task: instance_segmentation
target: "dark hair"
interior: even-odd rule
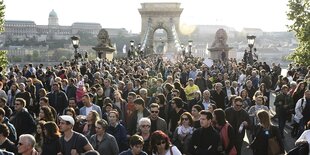
[[[23,107],[27,106],[26,105],[26,101],[22,98],[17,98],[14,100],[20,102]]]
[[[0,135],[1,133],[4,137],[8,137],[10,133],[9,129],[6,124],[4,124],[0,123]]]
[[[65,113],[70,112],[74,115],[72,116],[75,121],[76,117],[76,113],[75,110],[71,107],[67,107],[64,111],[64,113],[62,114],[67,115],[67,114]]]
[[[161,93],[159,94],[155,97],[159,98],[160,104],[161,104],[165,105],[166,101],[166,96],[165,98],[164,94]]]
[[[59,138],[61,134],[58,127],[56,123],[52,121],[48,121],[50,122],[46,122],[44,125],[44,129],[46,130],[46,135],[43,136],[46,136],[48,138],[54,139],[58,139]]]
[[[225,125],[226,121],[225,116],[226,118],[225,112],[220,108],[218,108],[214,110],[214,114],[217,124],[221,126]]]
[[[0,100],[1,102],[6,103],[7,101],[7,99],[3,97],[1,97]]]
[[[200,115],[205,115],[208,120],[212,119],[211,120],[214,118],[213,117],[213,116],[211,112],[210,111],[202,110],[201,112],[200,110]]]
[[[145,104],[145,102],[142,98],[138,98],[134,100],[133,103],[135,104],[142,105],[144,108]]]
[[[173,89],[173,85],[169,83],[167,83],[166,82],[165,87],[168,91],[169,92]]]
[[[181,98],[179,97],[175,97],[171,100],[174,101],[176,105],[178,108],[182,108],[183,106],[183,102]]]
[[[45,101],[43,102],[49,103],[49,99],[46,97],[42,97],[41,96],[40,101]]]
[[[142,144],[143,145],[144,144],[144,140],[143,140],[142,136],[135,134],[136,135],[132,135],[129,140],[129,145],[132,147],[136,145],[138,145]]]
[[[163,131],[159,130],[157,130],[153,132],[150,138],[151,152],[156,153],[157,153],[157,143],[162,142],[160,141],[165,141],[166,144],[165,147],[166,150],[170,147],[171,143],[169,138],[168,135],[166,135]]]
[[[108,124],[106,120],[102,119],[98,120],[94,123],[97,125],[100,125],[106,132],[106,130],[108,126]]]
[[[197,110],[199,113],[202,109],[203,108],[199,105],[197,104],[192,107],[193,108],[197,109]]]
[[[44,121],[55,121],[53,115],[53,114],[50,108],[46,106],[42,106],[40,109],[43,111],[44,115]]]

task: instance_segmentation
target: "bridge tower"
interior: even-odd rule
[[[167,52],[175,52],[180,51],[180,44],[178,36],[179,32],[179,24],[180,16],[184,8],[180,8],[181,3],[141,3],[142,8],[138,9],[141,16],[142,21],[141,30],[141,38],[142,48],[140,48],[146,52],[146,54],[150,54],[154,53],[154,49],[153,44],[154,34],[157,29],[163,29],[167,34]]]

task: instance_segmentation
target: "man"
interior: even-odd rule
[[[213,90],[209,93],[211,93],[211,98],[215,101],[216,105],[218,108],[222,108],[224,110],[226,107],[225,102],[225,98],[226,96],[223,90],[222,91],[223,84],[219,82],[217,83],[215,83],[215,85],[214,90]]]
[[[130,149],[127,150],[120,153],[119,155],[146,155],[148,154],[141,149],[143,149],[144,141],[142,137],[138,135],[134,134],[136,135],[131,136],[129,141]]]
[[[237,97],[234,99],[233,106],[226,109],[225,112],[227,121],[229,122],[234,129],[236,137],[235,142],[235,146],[239,155],[241,154],[241,150],[243,142],[244,135],[245,133],[245,129],[250,129],[251,125],[251,120],[250,122],[249,114],[242,108],[243,104],[242,98],[241,97]]]
[[[295,130],[295,136],[302,134],[308,121],[310,120],[310,90],[306,90],[304,93],[304,97],[298,100],[295,107],[295,113],[294,120],[299,123],[299,132],[298,134]]]
[[[114,97],[114,91],[115,91],[113,87],[111,85],[111,79],[107,78],[105,78],[104,81],[104,86],[103,90],[104,88],[104,93],[105,97],[110,97],[113,101]]]
[[[147,117],[151,114],[150,113],[145,107],[145,103],[143,99],[142,98],[138,98],[134,100],[135,111],[133,113],[129,124],[128,125],[128,134],[131,135],[135,134],[137,131],[137,125],[139,121],[142,117]]]
[[[274,104],[276,108],[276,114],[278,117],[278,121],[280,133],[282,137],[283,139],[284,137],[284,129],[287,118],[290,117],[291,113],[289,113],[290,109],[291,109],[294,107],[293,98],[290,96],[288,94],[289,89],[287,85],[283,85],[281,88],[281,93],[277,95],[275,99]]]
[[[5,113],[5,116],[9,118],[12,114],[13,113],[11,108],[8,106],[7,105],[7,101],[4,97],[0,97],[0,107],[4,109]]]
[[[8,127],[4,124],[0,123],[0,149],[6,150],[14,153],[17,153],[17,148],[15,144],[9,139],[8,138],[10,132]]]
[[[17,144],[18,149],[18,153],[22,155],[39,155],[39,154],[35,149],[34,147],[36,143],[34,136],[30,134],[22,134],[24,135],[20,135],[18,145]]]
[[[168,134],[167,128],[167,124],[165,120],[157,115],[159,115],[159,105],[156,103],[152,103],[150,106],[150,111],[151,113],[149,117],[151,121],[151,126],[150,133],[152,133],[157,130],[160,130],[167,134]]]
[[[67,97],[70,98],[74,97],[75,98],[76,97],[76,93],[77,87],[73,84],[75,83],[73,78],[69,78],[68,83],[68,85],[66,91]]]
[[[63,134],[60,138],[61,149],[61,153],[64,155],[68,155],[73,154],[73,155],[78,154],[80,154],[90,150],[93,150],[93,148],[85,136],[81,134],[74,131],[73,132],[73,127],[75,122],[73,118],[71,116],[67,115],[63,115],[59,117],[59,126],[60,130]]]
[[[53,115],[54,120],[57,120],[57,112],[54,107],[50,106],[49,103],[49,99],[46,97],[41,97],[39,101],[40,108],[41,107],[46,106],[50,108]]]
[[[68,106],[69,108],[73,108],[75,111],[76,115],[80,115],[80,111],[78,107],[76,102],[75,97],[71,97],[73,98],[69,98],[69,102]],[[64,112],[66,111],[64,110],[63,114],[66,114]]]
[[[152,98],[148,97],[148,92],[146,88],[140,88],[139,90],[139,94],[143,100],[144,100],[146,105],[144,105],[148,108],[150,107],[148,106],[152,103],[150,103],[151,99]]]
[[[102,112],[100,107],[92,103],[91,100],[90,96],[87,94],[85,94],[84,96],[83,94],[82,101],[84,105],[81,109],[80,107],[80,115],[82,115],[87,116],[90,111],[93,110],[97,111],[98,115],[99,113],[100,118],[102,118]]]
[[[225,80],[225,88],[224,86],[223,90],[226,96],[226,100],[227,104],[230,99],[232,95],[236,95],[235,89],[231,87],[231,85],[230,80]]]
[[[68,99],[66,94],[62,91],[60,89],[61,84],[56,82],[57,83],[54,83],[52,87],[53,91],[49,93],[48,93],[47,97],[48,95],[49,102],[52,107],[54,107],[57,112],[58,115],[62,113],[64,109],[68,106]]]
[[[31,94],[25,90],[25,85],[24,83],[20,83],[19,85],[19,89],[20,91],[17,95],[16,93],[16,98],[23,98],[26,102],[26,107],[29,111],[32,110],[33,103],[31,103],[31,106],[30,103],[31,99],[32,101],[33,102],[32,98],[31,98]],[[33,113],[33,111],[30,112]]]
[[[124,118],[125,116],[125,126],[129,126],[128,125],[131,119],[132,115],[135,110],[134,101],[135,100],[137,95],[136,94],[135,92],[129,92],[128,95],[127,100],[128,102],[125,109],[126,109],[126,112]]]
[[[169,127],[169,129],[170,133],[174,133],[175,130],[178,124],[178,122],[180,118],[180,117],[186,110],[183,109],[183,103],[182,99],[178,97],[174,97],[171,102],[172,109],[171,116],[169,122],[170,129]]]
[[[9,140],[15,143],[17,142],[17,136],[15,126],[14,128],[13,124],[10,123],[8,118],[5,116],[5,112],[4,109],[0,108],[0,124],[4,124],[8,127],[9,131],[9,135],[7,137]]]
[[[205,90],[203,93],[203,98],[202,102],[198,103],[198,105],[199,105],[205,110],[207,110],[210,105],[212,104],[216,104],[215,101],[211,100],[210,98],[211,94],[210,94],[209,90]]]
[[[188,81],[188,85],[184,88],[185,94],[186,92],[187,101],[189,101],[193,99],[194,99],[194,94],[195,92],[200,90],[198,86],[194,84],[194,82],[192,78],[189,78]]]
[[[35,120],[34,119],[25,107],[26,106],[26,102],[24,99],[20,98],[16,98],[15,101],[15,113],[11,116],[10,121],[15,127],[17,135],[18,136],[22,135],[23,134],[30,134],[34,133],[36,126]]]
[[[204,110],[203,109],[200,113],[200,123],[201,127],[194,131],[192,136],[189,148],[190,153],[194,155],[214,155],[219,152],[217,151],[219,142],[220,140],[220,136],[218,132],[212,127],[212,122],[213,116],[211,112]]]

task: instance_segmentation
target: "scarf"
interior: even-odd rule
[[[180,126],[179,127],[177,133],[178,131],[178,135],[182,136],[180,137],[185,137],[186,135],[194,133],[193,132],[193,127],[185,127],[182,125]]]

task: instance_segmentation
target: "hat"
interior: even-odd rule
[[[70,122],[70,124],[74,125],[75,123],[74,118],[73,120],[72,116],[66,115],[61,115],[63,116],[59,116],[61,120],[68,122]]]
[[[191,78],[189,78],[188,81],[193,81],[193,79]]]

